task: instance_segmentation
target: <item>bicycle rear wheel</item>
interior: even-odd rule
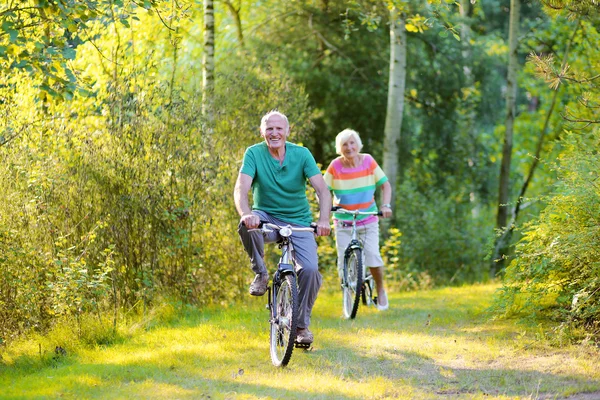
[[[372,291],[373,285],[373,278],[370,276],[368,276],[363,283],[362,288],[361,294],[362,300],[362,304],[368,306],[372,305],[373,301],[373,295]]]
[[[344,257],[344,263],[343,304],[343,313],[345,318],[354,319],[358,309],[362,288],[363,265],[362,264],[362,251],[359,249],[354,249]]]
[[[294,274],[287,274],[282,279],[278,286],[274,287],[273,296],[273,316],[271,320],[270,339],[270,351],[273,365],[283,367],[287,365],[291,357],[293,351],[297,333],[298,315],[298,298],[296,278]]]

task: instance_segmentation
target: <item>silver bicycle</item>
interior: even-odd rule
[[[381,211],[365,212],[357,210],[349,210],[336,206],[331,209],[337,213],[347,214],[353,216],[352,220],[344,223],[348,224],[352,227],[351,240],[344,252],[342,281],[341,285],[343,297],[343,314],[346,319],[354,319],[357,313],[360,301],[362,298],[362,303],[367,306],[376,304],[377,298],[373,297],[374,279],[369,271],[364,268],[363,242],[358,238],[357,231],[357,217],[360,215],[383,215]]]
[[[297,329],[299,314],[297,276],[295,270],[296,262],[295,262],[291,237],[294,231],[305,231],[316,232],[316,226],[306,227],[292,227],[291,225],[281,226],[264,221],[261,221],[258,229],[251,229],[261,231],[265,233],[278,232],[280,238],[278,242],[281,255],[277,269],[272,276],[272,286],[268,286],[268,301],[267,308],[270,312],[269,320],[270,324],[270,353],[273,364],[278,367],[285,367],[290,361],[294,347],[309,348],[309,345],[296,342]]]

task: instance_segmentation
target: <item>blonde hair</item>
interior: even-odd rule
[[[271,110],[262,117],[260,127],[260,132],[263,133],[266,128],[266,124],[269,118],[272,116],[276,115],[280,117],[285,121],[286,125],[286,133],[289,133],[289,122],[286,116],[278,111],[276,110]]]
[[[336,137],[336,153],[342,155],[342,148],[343,144],[347,142],[350,138],[354,138],[358,146],[359,153],[363,146],[359,134],[355,131],[351,129],[345,129],[339,133]]]

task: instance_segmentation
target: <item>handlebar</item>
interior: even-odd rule
[[[331,211],[355,216],[355,217],[359,215],[374,215],[383,216],[383,212],[379,210],[380,211],[370,211],[366,212],[358,210],[348,210],[338,206],[333,206],[331,210]]]
[[[261,220],[259,225],[259,229],[264,229],[265,225],[268,228],[279,230],[283,228],[289,228],[293,231],[307,231],[317,233],[317,226],[315,223],[311,223],[310,227],[294,227],[290,225],[281,226]]]
[[[317,233],[317,226],[315,223],[311,223],[310,227],[294,227],[290,225],[281,226],[265,221],[261,220],[259,224],[258,228],[253,229],[249,229],[249,231],[253,231],[260,230],[264,232],[270,232],[270,229],[274,229],[278,231],[284,228],[288,228],[294,231],[306,231],[310,232]]]

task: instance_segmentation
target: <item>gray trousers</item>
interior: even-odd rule
[[[294,231],[292,235],[292,243],[294,247],[294,258],[298,280],[299,296],[299,328],[309,328],[311,313],[322,283],[322,277],[318,269],[317,244],[313,232],[298,232]],[[263,234],[259,231],[249,232],[247,228],[239,224],[238,232],[245,249],[249,256],[254,273],[269,273],[264,263],[264,244],[276,242],[279,238],[279,234],[275,232]],[[258,215],[261,220],[282,226],[289,224],[287,222],[274,218],[262,211],[253,210],[253,214]]]

